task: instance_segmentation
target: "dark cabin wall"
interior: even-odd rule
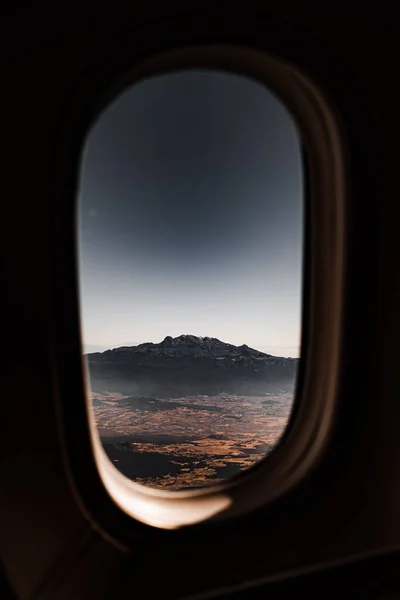
[[[398,370],[400,333],[398,269],[399,239],[394,213],[397,184],[395,121],[398,104],[394,100],[396,36],[385,27],[376,26],[379,6],[361,13],[349,2],[341,11],[338,3],[296,2],[283,1],[258,9],[256,20],[278,18],[283,28],[292,27],[322,46],[348,70],[361,97],[360,110],[367,114],[366,131],[360,131],[360,157],[355,140],[353,147],[357,179],[353,186],[354,232],[351,260],[352,293],[348,300],[347,345],[341,393],[340,426],[323,468],[313,479],[281,503],[227,528],[203,529],[195,536],[169,532],[143,542],[128,556],[99,534],[82,512],[69,483],[60,452],[54,398],[56,390],[50,357],[51,330],[47,320],[52,299],[49,281],[49,255],[51,251],[49,208],[58,199],[50,194],[55,136],[70,90],[108,46],[112,53],[116,42],[132,27],[132,45],[143,23],[180,14],[183,21],[196,6],[180,8],[173,4],[101,2],[92,9],[60,2],[48,12],[43,5],[10,7],[0,24],[5,67],[2,73],[2,144],[6,161],[2,175],[3,214],[0,247],[3,263],[4,332],[3,337],[4,375],[0,473],[0,553],[7,577],[21,598],[102,598],[112,589],[112,598],[133,592],[138,585],[151,597],[173,598],[183,594],[265,577],[365,553],[391,549],[400,545],[399,423],[400,413]],[[215,6],[202,4],[199,14],[243,24],[252,5],[246,2],[235,16]],[[369,138],[377,146],[365,152]],[[322,74],[325,65],[313,57]],[[378,186],[371,176],[379,173]]]

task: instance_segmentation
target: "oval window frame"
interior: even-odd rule
[[[253,510],[281,496],[304,478],[317,463],[329,438],[333,423],[338,381],[343,313],[343,298],[345,254],[345,206],[347,191],[344,141],[337,115],[331,103],[308,77],[286,61],[258,50],[233,44],[201,44],[164,51],[142,61],[108,87],[95,108],[91,107],[91,120],[84,133],[90,133],[91,126],[104,107],[125,88],[153,75],[191,68],[222,70],[252,78],[269,88],[287,107],[294,117],[304,145],[303,164],[307,185],[304,201],[307,221],[304,236],[301,358],[294,407],[286,432],[274,450],[254,467],[228,482],[198,490],[166,491],[149,488],[127,479],[110,462],[101,445],[91,406],[85,362],[81,361],[80,380],[85,382],[85,416],[88,424],[89,442],[95,465],[88,459],[83,466],[76,463],[80,452],[70,427],[71,417],[61,400],[60,410],[65,453],[72,484],[85,511],[87,511],[86,494],[90,480],[98,490],[100,486],[125,515],[147,525],[164,529],[175,529],[207,521],[217,521]],[[79,301],[76,296],[75,313],[79,321]],[[89,480],[84,482],[83,478],[91,470]],[[76,285],[76,259],[73,271]],[[73,192],[76,198],[76,179]]]

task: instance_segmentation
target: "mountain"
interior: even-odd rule
[[[110,391],[145,396],[179,396],[185,394],[216,394],[224,392],[241,395],[262,394],[273,390],[278,386],[294,385],[299,359],[276,357],[251,348],[246,345],[237,346],[223,342],[215,338],[182,335],[174,338],[167,336],[160,344],[146,343],[130,347],[122,347],[97,353],[86,354],[92,389],[94,391]]]

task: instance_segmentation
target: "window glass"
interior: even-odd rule
[[[200,487],[221,482],[249,468],[272,451],[287,426],[294,398],[300,350],[303,240],[303,189],[300,139],[294,120],[279,98],[257,81],[226,72],[191,69],[148,78],[123,91],[102,113],[88,135],[82,159],[78,205],[80,296],[82,338],[91,387],[91,402],[104,449],[116,468],[132,480],[153,487],[172,490]]]

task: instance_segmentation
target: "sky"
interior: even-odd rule
[[[280,356],[298,356],[301,330],[302,253],[303,245],[303,189],[300,141],[293,119],[280,100],[261,84],[244,77],[221,71],[187,70],[152,77],[128,88],[101,113],[88,135],[82,156],[78,202],[80,296],[82,337],[86,352],[145,342],[160,342],[168,335],[190,334],[213,337],[238,345],[244,344]]]

